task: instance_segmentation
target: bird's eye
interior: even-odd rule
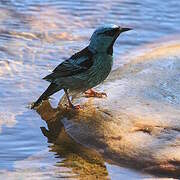
[[[113,37],[111,36],[113,36],[117,33],[117,29],[112,29],[114,30],[109,30],[104,32],[105,35]]]

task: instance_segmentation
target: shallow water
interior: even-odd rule
[[[92,174],[85,171],[82,172],[70,164],[65,163],[65,158],[71,162],[74,158],[63,155],[69,148],[60,150],[61,144],[55,149],[53,141],[48,140],[42,133],[40,127],[47,126],[41,119],[37,113],[27,108],[28,104],[35,100],[42,92],[48,84],[40,79],[46,75],[58,64],[78,50],[84,47],[88,44],[90,36],[95,28],[100,25],[106,23],[118,24],[133,28],[134,30],[123,35],[118,39],[114,49],[114,59],[115,57],[114,69],[126,63],[124,56],[132,52],[136,54],[148,44],[169,43],[169,41],[178,39],[180,24],[180,1],[176,0],[172,1],[154,0],[139,1],[127,0],[97,1],[92,0],[80,1],[46,1],[39,0],[13,1],[5,0],[0,2],[0,95],[1,99],[0,104],[0,177],[5,177],[11,179],[23,177],[31,179],[32,175],[41,179],[55,179],[59,177],[80,178],[88,176]],[[102,160],[103,168],[97,172],[104,178],[110,177],[114,179],[122,178],[135,179],[150,177],[145,175],[123,168],[108,164],[106,160]],[[78,154],[77,162],[81,168],[81,163],[87,162],[91,162],[81,157],[77,150],[74,154]],[[55,106],[58,102],[61,92],[50,102]]]

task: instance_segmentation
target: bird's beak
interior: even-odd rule
[[[123,32],[128,31],[133,29],[130,28],[120,28],[120,32]]]

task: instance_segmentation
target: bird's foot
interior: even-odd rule
[[[74,105],[70,108],[77,110],[83,109],[82,106],[78,105],[75,105],[74,107]]]
[[[107,94],[103,92],[97,92],[92,89],[88,89],[90,90],[85,91],[85,97],[90,98],[88,97],[93,97],[102,98],[107,97]]]
[[[39,102],[38,104],[34,102],[30,104],[29,103],[28,108],[33,109],[37,108],[40,104]]]
[[[67,105],[68,104],[65,105],[67,109],[68,108],[75,110],[79,110],[84,108],[83,107],[79,105],[75,105],[71,104]]]

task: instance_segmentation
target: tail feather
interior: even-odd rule
[[[43,78],[45,80],[51,82],[54,80],[54,73],[52,73],[48,75]]]
[[[55,83],[51,83],[49,86],[44,92],[38,99],[36,102],[35,101],[31,107],[32,109],[39,105],[42,101],[48,99],[48,97],[60,90],[62,89],[58,87]]]

